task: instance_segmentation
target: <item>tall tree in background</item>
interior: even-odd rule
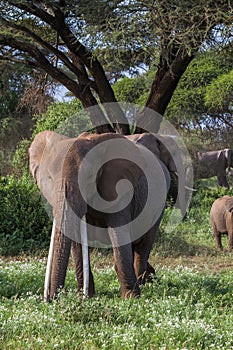
[[[44,71],[53,79],[63,85],[77,97],[85,108],[104,103],[117,102],[110,83],[114,73],[114,67],[133,72],[141,67],[147,67],[157,60],[157,68],[145,106],[159,113],[163,114],[183,73],[204,42],[209,46],[214,43],[220,45],[229,39],[232,14],[231,2],[220,0],[185,1],[181,0],[129,1],[114,0],[110,1],[99,0],[89,1],[84,0],[76,1],[61,0],[57,1],[28,1],[18,0],[16,1],[0,1],[0,59],[16,62],[20,61],[35,69]],[[98,128],[97,132],[113,131],[113,129],[123,133],[130,133],[126,117],[118,104],[114,103],[114,109],[109,108],[106,112],[111,124],[109,124],[101,108],[90,116],[94,125],[107,124]]]
[[[41,86],[39,86],[37,78],[32,70],[22,64],[8,61],[0,61],[0,175],[4,175],[11,171],[11,162],[16,146],[21,139],[30,137],[32,128],[35,122],[34,118],[35,114],[41,114],[41,112],[45,110],[49,102],[51,102],[51,98],[47,93],[47,91],[42,91]]]

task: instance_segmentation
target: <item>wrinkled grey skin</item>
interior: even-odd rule
[[[166,136],[157,136],[156,134],[150,133],[142,133],[144,134],[140,134],[128,135],[127,138],[139,144],[144,146],[148,149],[155,155],[163,161],[163,162],[169,170],[169,171],[173,172],[177,172],[177,168],[174,161],[174,154],[171,154],[168,150],[165,145],[166,144],[166,140],[171,144],[172,140],[170,137]],[[177,149],[177,145],[175,144],[176,149]],[[173,144],[172,147],[174,148]]]
[[[183,216],[185,215],[187,203],[185,195],[185,166],[181,157],[181,151],[173,138],[169,136],[164,136],[152,133],[144,133],[140,134],[128,135],[127,138],[134,142],[138,145],[141,145],[145,147],[149,150],[157,157],[162,161],[169,171],[171,175],[175,181],[178,190],[176,201],[176,206],[180,209]]]
[[[228,236],[228,250],[232,252],[233,244],[233,197],[231,196],[224,196],[214,201],[210,211],[210,221],[213,229],[214,237],[215,235],[217,249],[221,250],[223,249],[221,239],[222,234],[227,234]]]
[[[57,222],[61,221],[61,206],[64,210],[63,203],[65,199],[77,216],[81,218],[85,215],[88,223],[105,228],[110,228],[109,235],[111,242],[117,241],[117,232],[114,227],[125,224],[138,214],[143,207],[147,196],[146,191],[145,178],[135,165],[121,159],[115,159],[104,165],[97,178],[93,178],[91,164],[86,176],[87,193],[93,182],[97,182],[98,191],[105,200],[113,201],[116,196],[115,186],[120,179],[128,179],[133,185],[135,194],[132,201],[125,209],[114,215],[99,212],[90,208],[81,196],[77,181],[77,177],[81,167],[82,160],[91,149],[103,141],[122,138],[129,142],[129,154],[136,149],[138,156],[142,158],[146,157],[145,152],[142,147],[136,145],[123,136],[115,134],[105,134],[99,135],[84,133],[77,138],[71,139],[50,131],[45,131],[36,135],[29,150],[30,170],[38,186],[46,199],[52,206],[54,216]],[[113,247],[115,269],[120,283],[122,297],[140,296],[140,285],[146,281],[154,271],[148,262],[149,256],[162,215],[162,213],[150,230],[137,239],[127,244]],[[69,231],[64,233],[59,224],[56,228],[55,245],[52,262],[52,270],[50,280],[49,297],[51,299],[57,296],[58,292],[64,285],[70,250],[72,250],[79,290],[83,289],[83,274],[82,247],[80,243],[71,239],[72,235]],[[90,268],[88,296],[92,296],[95,291],[93,275]],[[167,190],[170,183],[170,176],[165,166],[161,163]],[[103,157],[102,153],[96,154],[96,158]],[[69,213],[64,213],[66,221]]]
[[[228,169],[228,174],[232,173],[230,168],[233,166],[233,150],[229,149],[223,149],[225,150],[220,150],[205,152],[198,152],[198,159],[197,165],[195,170],[197,178],[209,178],[215,176],[217,176],[218,181],[218,185],[224,187],[229,188],[229,185],[227,181],[226,174],[226,169]]]

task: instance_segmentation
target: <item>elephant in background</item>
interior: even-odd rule
[[[70,251],[72,250],[79,290],[83,289],[83,274],[82,247],[80,235],[80,230],[82,218],[86,218],[89,242],[97,240],[113,246],[115,268],[120,284],[122,297],[140,296],[140,284],[144,283],[154,271],[148,260],[163,213],[167,193],[170,183],[169,172],[163,163],[144,147],[138,145],[121,135],[108,133],[100,135],[85,133],[76,138],[69,138],[51,131],[44,131],[37,134],[29,149],[30,170],[39,188],[46,199],[52,206],[55,223],[55,237],[47,299],[49,300],[57,296],[58,290],[64,286]],[[88,295],[92,296],[95,292],[94,281],[89,262],[89,278]],[[156,170],[153,174],[145,175],[143,170],[150,169],[151,163],[156,163]],[[154,205],[146,205],[151,191]],[[98,172],[94,171],[95,167],[94,163],[100,161],[101,165]],[[130,189],[124,185],[124,180],[130,181],[131,185]],[[136,220],[142,213],[145,217],[142,222]],[[107,208],[100,206],[102,198]],[[121,156],[115,156],[115,152],[120,152]],[[89,156],[94,149],[94,157]],[[131,201],[127,204],[129,193]],[[122,203],[126,203],[126,206],[122,208]],[[119,147],[122,141],[123,146]]]
[[[213,230],[216,242],[217,247],[220,251],[221,250],[223,249],[221,239],[222,234],[227,234],[228,236],[228,250],[232,252],[233,244],[233,197],[231,196],[224,196],[214,201],[210,211],[210,220]]]
[[[218,181],[218,185],[224,187],[229,188],[229,183],[228,185],[226,174],[227,176],[226,169],[228,169],[228,174],[232,173],[230,168],[233,166],[233,150],[229,149],[224,149],[222,150],[218,150],[206,152],[198,152],[197,157],[197,162],[195,172],[197,178],[209,178],[215,176],[217,176]]]

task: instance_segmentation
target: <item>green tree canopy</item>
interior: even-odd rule
[[[229,126],[233,127],[233,123],[232,119],[233,115],[233,106],[232,102],[233,92],[233,70],[232,70],[224,74],[219,75],[217,78],[212,81],[210,85],[206,87],[205,103],[209,110],[216,114],[218,114],[222,121],[229,125]]]
[[[22,98],[26,84],[27,80],[26,75],[26,70],[21,65],[13,66],[12,64],[0,62],[0,119],[3,119],[7,117],[16,117],[19,113],[17,109],[19,102],[20,98]]]
[[[217,55],[211,51],[209,52],[202,53],[194,60],[193,60],[180,81],[178,86],[167,109],[167,115],[171,121],[175,122],[177,126],[188,128],[202,127],[200,126],[213,128],[218,125],[218,121],[222,118],[213,107],[211,109],[210,101],[214,88],[214,86],[224,75],[226,80],[230,80],[230,72],[232,68],[232,64],[223,60],[222,54]],[[221,92],[223,101],[227,97],[223,85],[217,87]],[[220,101],[215,92],[215,104],[219,104]]]
[[[224,134],[229,134],[233,126],[232,115],[233,112],[232,107],[233,76],[233,64],[230,59],[230,52],[221,51],[217,53],[213,50],[209,50],[198,54],[190,64],[180,81],[166,110],[165,116],[175,125],[177,129],[191,132],[197,134],[201,137],[206,138],[208,133],[208,141],[212,141],[222,133],[221,139],[224,139]],[[150,85],[154,75],[154,67],[146,73],[137,78],[123,78],[113,85],[116,96],[123,101],[130,99],[130,102],[141,105],[145,102],[148,96],[148,85]]]
[[[21,62],[35,69],[45,72],[53,79],[63,85],[77,97],[85,108],[98,104],[118,102],[110,83],[112,78],[117,78],[116,71],[125,70],[136,72],[140,67],[150,66],[157,59],[157,68],[150,86],[145,106],[163,114],[183,73],[204,42],[209,46],[214,43],[220,45],[220,41],[226,41],[230,34],[232,11],[231,3],[220,0],[186,1],[181,0],[131,1],[114,0],[108,2],[104,0],[92,1],[80,0],[79,2],[62,0],[57,1],[47,0],[34,1],[11,0],[9,1],[0,1],[0,59],[6,61]],[[107,114],[112,126],[111,127],[101,109],[90,115],[93,123],[106,123],[107,127],[98,128],[97,132],[112,131],[112,127],[124,133],[128,133],[127,120],[121,108],[115,105],[114,110],[108,109]]]

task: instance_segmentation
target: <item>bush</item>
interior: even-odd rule
[[[22,178],[18,179],[12,176],[0,178],[0,239],[1,243],[0,248],[0,255],[16,255],[23,252],[31,252],[43,249],[48,246],[51,228],[51,222],[44,208],[38,191],[32,179],[25,175]]]
[[[13,157],[12,164],[14,172],[14,176],[15,175],[19,177],[23,176],[24,173],[28,173],[29,169],[29,161],[28,150],[30,146],[32,140],[22,139],[18,144]]]
[[[216,186],[211,188],[206,187],[202,188],[199,184],[196,188],[197,190],[193,195],[190,208],[191,209],[190,211],[195,213],[196,217],[199,214],[195,212],[196,208],[203,208],[203,210],[209,214],[209,212],[213,203],[216,199],[226,195],[232,196],[232,189],[227,189],[223,187]],[[203,179],[202,181],[202,185],[204,183]],[[209,182],[211,181],[208,178]]]
[[[77,137],[79,134],[92,128],[89,116],[82,107],[80,101],[76,99],[72,99],[71,101],[67,102],[57,102],[49,106],[46,112],[38,119],[36,123],[36,127],[33,133],[33,136],[42,131],[47,130],[51,130],[66,135],[70,137]]]
[[[138,101],[141,96],[144,92],[145,90],[145,78],[143,77],[138,76],[135,78],[131,78],[125,77],[118,81],[113,85],[113,89],[116,96],[117,100],[121,102],[134,103],[138,103]]]
[[[47,111],[37,120],[31,139],[22,139],[18,144],[12,162],[14,173],[15,174],[20,177],[26,170],[28,173],[28,150],[32,141],[37,133],[45,130],[49,130],[57,132],[65,135],[69,137],[77,137],[81,133],[88,130],[92,129],[92,125],[89,117],[86,112],[82,109],[81,104],[77,99],[73,99],[68,102],[58,102],[54,103],[48,107]],[[0,154],[0,162],[1,160],[1,152]]]

